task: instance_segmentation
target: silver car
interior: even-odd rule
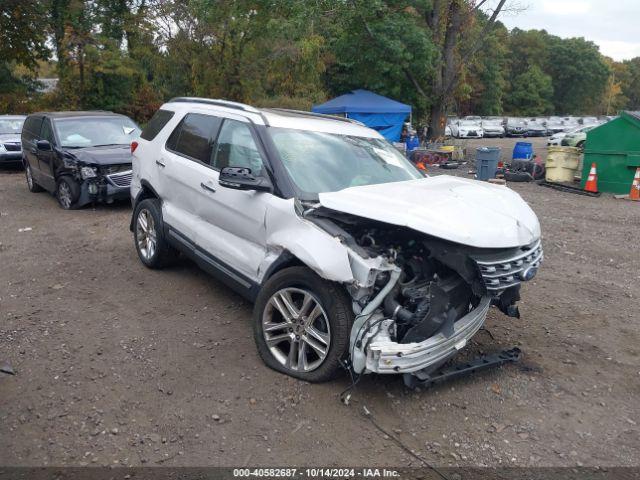
[[[17,165],[22,163],[21,133],[23,124],[25,120],[26,116],[15,116],[5,115],[0,117],[0,165]]]

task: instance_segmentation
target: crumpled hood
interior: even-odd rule
[[[21,139],[19,134],[15,134],[11,133],[9,134],[0,134],[0,143],[21,143]]]
[[[318,194],[321,206],[334,210],[395,225],[404,226],[429,235],[457,243],[480,248],[506,248],[527,245],[540,237],[540,226],[536,215],[517,193],[508,188],[483,182],[444,175],[416,180],[354,187],[339,191]]]
[[[66,153],[67,153],[74,157],[81,162],[91,165],[111,165],[132,163],[132,158],[129,145],[124,145],[122,146],[96,147],[90,147],[79,149],[64,149]]]

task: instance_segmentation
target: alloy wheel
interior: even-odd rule
[[[26,173],[26,177],[29,189],[32,190],[33,190],[33,179],[31,169],[29,165],[27,165],[25,172]]]
[[[152,259],[156,251],[157,242],[157,238],[154,218],[148,209],[141,209],[138,215],[136,233],[136,239],[140,253],[144,259],[148,261]]]
[[[70,209],[72,204],[72,193],[70,188],[66,181],[61,181],[59,184],[57,193],[58,199],[61,205],[66,209]]]
[[[331,335],[330,326],[327,315],[317,298],[311,293],[302,289],[290,287],[279,290],[271,297],[267,303],[262,316],[262,328],[265,341],[272,355],[281,365],[290,370],[300,372],[308,372],[316,369],[323,363],[329,351]]]

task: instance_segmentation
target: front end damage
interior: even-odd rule
[[[75,203],[80,206],[92,203],[112,203],[116,200],[124,200],[129,198],[132,173],[131,163],[120,163],[104,165],[82,161],[69,153],[64,154],[62,168],[58,171],[58,175],[69,175],[79,184],[79,193]]]
[[[335,237],[347,248],[354,280],[346,286],[352,297],[355,319],[351,332],[349,356],[350,366],[355,374],[375,373],[386,374],[392,373],[426,375],[436,370],[463,348],[483,325],[490,307],[494,305],[507,315],[517,317],[520,283],[533,278],[542,260],[542,251],[539,239],[531,244],[515,248],[492,249],[471,247],[432,237],[411,229],[336,211],[317,205],[305,211],[304,217]]]

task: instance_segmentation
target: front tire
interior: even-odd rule
[[[267,366],[275,370],[309,382],[322,382],[334,379],[341,369],[340,361],[345,357],[348,348],[350,331],[353,321],[352,304],[347,294],[339,285],[324,280],[307,267],[289,267],[277,273],[267,281],[256,299],[253,316],[254,336],[260,356]]]
[[[33,177],[32,170],[28,162],[25,162],[25,174],[28,187],[30,192],[35,193],[41,192],[44,190],[40,185],[36,183]]]
[[[68,210],[77,209],[77,201],[80,195],[80,188],[77,182],[67,175],[65,175],[58,178],[56,190],[56,197],[61,208]]]
[[[138,203],[134,211],[134,241],[138,255],[143,264],[149,268],[156,269],[164,267],[171,263],[177,256],[176,250],[170,246],[165,237],[162,217],[160,201],[156,199],[145,199]]]

